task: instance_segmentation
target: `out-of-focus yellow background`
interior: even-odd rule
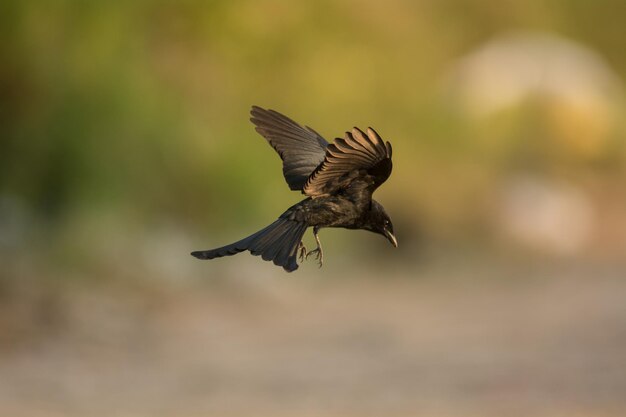
[[[623,416],[626,412],[626,45],[625,6],[618,1],[350,1],[63,1],[7,1],[0,9],[0,416],[381,416]],[[353,126],[371,126],[394,145],[394,172],[375,195],[393,218],[400,246],[395,250],[382,237],[362,231],[323,230],[324,268],[309,260],[293,275],[248,254],[201,263],[188,252],[228,244],[262,228],[302,197],[284,184],[279,158],[248,122],[251,104],[278,110],[331,140]]]

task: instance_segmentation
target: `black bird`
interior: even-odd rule
[[[318,234],[321,227],[340,227],[350,229],[362,229],[383,235],[397,248],[397,242],[391,221],[381,204],[372,199],[372,193],[390,176],[392,169],[392,148],[390,143],[385,141],[370,127],[365,133],[355,127],[342,138],[337,138],[331,145],[309,126],[304,127],[278,112],[253,106],[251,110],[251,120],[257,130],[279,154],[283,162],[283,174],[291,190],[299,190],[308,197],[289,208],[272,224],[252,235],[232,244],[215,249],[191,252],[193,256],[202,260],[232,255],[246,250],[291,272],[298,268],[297,257],[302,261],[315,253],[321,268],[323,261],[323,253]],[[318,247],[308,253],[301,240],[307,227],[311,227]]]

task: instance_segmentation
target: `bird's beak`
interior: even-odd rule
[[[394,247],[398,247],[398,243],[396,238],[392,232],[388,230],[385,230],[384,233],[385,236],[390,242]]]

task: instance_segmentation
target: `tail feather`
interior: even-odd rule
[[[281,266],[288,265],[296,265],[295,267],[297,268],[297,261],[296,263],[298,246],[306,229],[306,225],[300,223],[298,232],[291,235],[291,240],[281,247],[274,259],[274,263]]]
[[[251,253],[256,256],[265,254],[275,244],[277,240],[287,232],[287,226],[286,222],[277,221],[271,225],[272,227],[266,228],[265,232],[260,234],[250,242],[249,248]],[[272,260],[271,259],[264,259],[265,260]]]
[[[281,225],[267,234],[270,234],[269,239],[265,241],[263,249],[259,249],[262,259],[269,261],[277,261],[277,255],[282,247],[287,247],[292,239],[292,235],[287,228],[285,224]]]
[[[307,224],[282,218],[258,232],[232,244],[210,250],[192,252],[191,255],[199,259],[212,259],[225,256],[230,256],[246,250],[248,250],[255,256],[261,255],[264,260],[271,261],[275,264],[283,267],[286,271],[291,272],[298,268],[297,259],[297,248],[307,228]]]

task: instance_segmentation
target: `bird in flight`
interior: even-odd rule
[[[338,138],[331,144],[310,127],[304,127],[278,112],[253,106],[251,110],[251,121],[256,127],[256,131],[265,138],[283,160],[283,174],[290,189],[300,191],[307,197],[288,209],[273,223],[261,230],[232,244],[214,249],[191,252],[197,259],[210,259],[233,255],[246,250],[291,272],[298,268],[298,257],[301,262],[314,254],[321,268],[323,262],[323,253],[318,233],[322,227],[335,227],[366,230],[385,236],[393,246],[397,248],[397,240],[394,234],[392,222],[381,204],[372,199],[372,193],[390,176],[392,169],[392,148],[390,143],[384,141],[371,127],[364,132],[355,127],[342,138]],[[313,234],[317,245],[316,249],[308,251],[301,241],[307,227],[313,227]]]

